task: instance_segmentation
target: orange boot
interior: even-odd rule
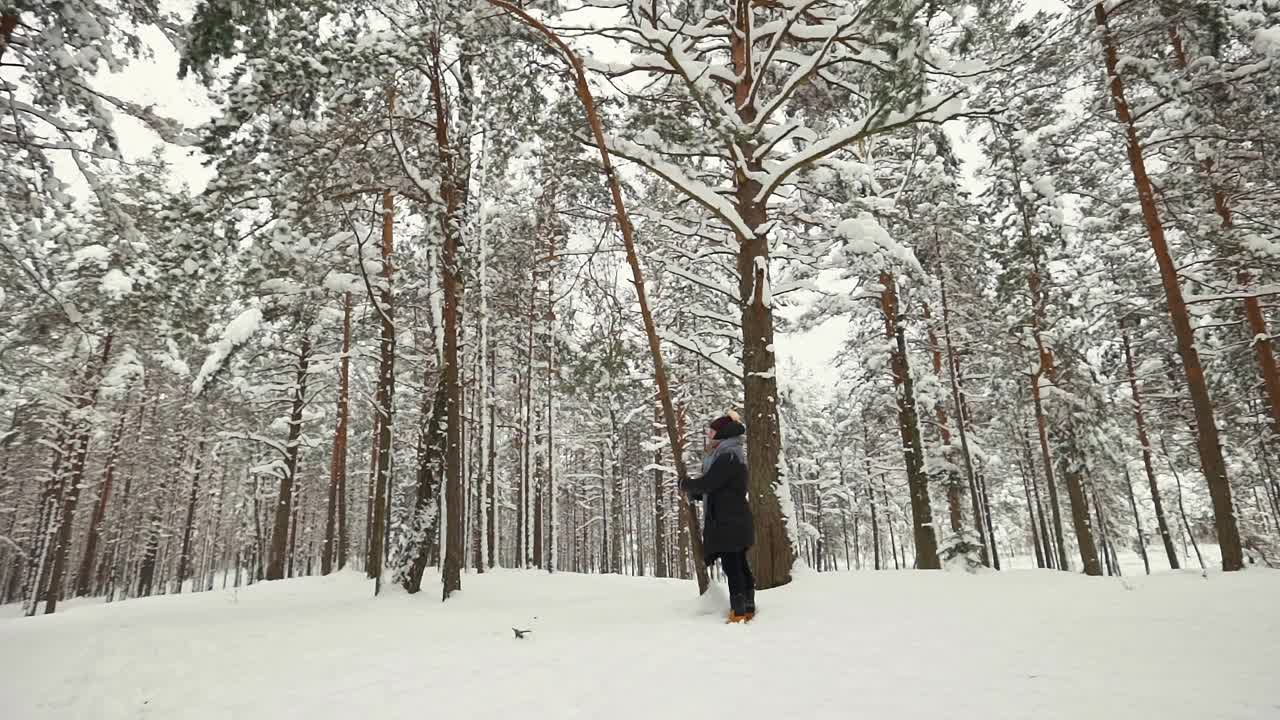
[[[746,604],[745,595],[731,595],[731,607],[726,622],[727,624],[740,623],[749,619],[746,610]]]

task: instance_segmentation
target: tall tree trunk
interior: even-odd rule
[[[462,265],[461,211],[465,206],[466,187],[460,176],[463,163],[458,164],[449,128],[449,112],[445,103],[439,41],[438,35],[432,41],[431,91],[435,110],[435,139],[441,159],[441,192],[446,209],[441,218],[444,242],[441,257],[444,296],[443,305],[444,345],[442,374],[446,401],[445,487],[444,496],[446,511],[443,515],[445,521],[442,600],[446,600],[455,592],[461,590],[461,573],[464,561],[464,513],[462,439],[462,393],[460,377],[460,353],[461,317],[464,288]]]
[[[312,348],[309,329],[300,323],[303,336],[296,368],[288,435],[285,450],[285,468],[280,477],[277,499],[274,510],[274,520],[266,576],[267,580],[284,579],[290,526],[294,501],[294,487],[298,469],[304,408],[306,403],[307,376]]]
[[[92,591],[91,583],[95,563],[102,525],[111,496],[117,464],[119,458],[128,415],[127,411],[122,411],[120,419],[111,438],[109,453],[103,475],[99,496],[91,516],[87,532],[87,541],[75,585],[75,595],[79,597],[89,595]]]
[[[1042,284],[1038,259],[1028,275],[1028,284],[1033,305],[1032,328],[1038,355],[1038,371],[1033,380],[1033,390],[1038,423],[1041,427],[1042,440],[1047,480],[1050,484],[1055,516],[1055,531],[1058,535],[1059,551],[1063,556],[1062,569],[1070,567],[1065,558],[1065,548],[1061,536],[1061,523],[1054,482],[1049,476],[1052,460],[1048,450],[1047,429],[1042,397],[1042,383],[1046,381],[1056,387],[1059,380],[1052,350],[1044,343],[1043,334],[1046,297]],[[1063,478],[1067,487],[1073,526],[1085,573],[1089,575],[1101,575],[1102,571],[1089,519],[1089,509],[1086,503],[1081,468],[1082,462],[1072,421],[1070,417],[1071,409],[1066,407],[1063,412],[1067,415],[1060,430],[1061,438],[1067,452],[1063,453]]]
[[[796,521],[784,513],[782,501],[790,497],[780,463],[781,437],[774,345],[773,303],[770,288],[767,198],[761,198],[763,167],[752,142],[738,140],[732,150],[745,166],[736,167],[733,180],[733,203],[750,232],[747,236],[736,230],[739,249],[737,257],[743,350],[743,375],[748,454],[750,498],[756,525],[756,544],[750,551],[750,560],[758,589],[778,587],[790,582],[792,565],[795,561],[794,535],[787,527]],[[757,107],[748,100],[758,79],[754,74],[752,53],[756,42],[751,6],[744,1],[736,3],[735,24],[730,35],[730,53],[735,72],[734,95],[737,116],[745,125],[756,121]]]
[[[534,464],[531,477],[532,511],[531,527],[532,533],[532,565],[540,569],[544,568],[544,490],[543,475],[544,471],[543,438],[543,422],[545,418],[540,408],[535,423],[534,448]]]
[[[162,475],[159,487],[154,491],[143,544],[143,555],[140,561],[138,591],[139,596],[150,596],[157,585],[156,575],[165,510],[164,497],[167,491],[168,478],[180,474],[185,462],[192,432],[189,420],[187,426],[180,430],[176,458],[171,469]],[[255,504],[255,522],[260,517]],[[258,497],[255,492],[255,503]]]
[[[51,549],[51,567],[48,572],[48,581],[45,595],[45,614],[53,613],[62,594],[63,576],[69,560],[71,537],[90,441],[90,428],[87,420],[74,418],[67,451],[71,458],[65,477],[61,479],[55,478],[63,494],[60,513],[56,522],[56,531]],[[99,380],[106,369],[113,343],[113,334],[108,334],[103,342],[100,356],[88,377],[92,379],[84,387],[84,394],[76,404],[80,411],[96,406],[99,387]],[[88,367],[93,368],[95,364],[91,362]]]
[[[1040,381],[1044,370],[1040,370],[1031,378],[1032,396],[1045,479],[1048,490],[1052,519],[1054,546],[1056,553],[1056,567],[1064,571],[1071,569],[1067,557],[1054,469],[1054,462],[1049,445],[1047,423],[1041,400]]]
[[[364,559],[364,567],[367,573],[369,566],[368,561],[369,551],[372,546],[372,536],[374,528],[375,504],[377,492],[377,483],[379,459],[379,447],[382,423],[375,400],[375,406],[372,413],[372,432],[370,438],[370,461],[366,484],[366,509],[364,529],[364,543],[361,549],[361,554]]]
[[[82,479],[90,441],[88,427],[76,431],[69,447],[71,460],[64,487],[60,513],[57,518],[55,541],[52,547],[52,562],[45,594],[45,614],[54,613],[62,594],[63,576],[68,560],[75,514],[81,489]]]
[[[1122,321],[1122,337],[1129,384],[1133,400],[1133,406],[1138,438],[1142,451],[1142,458],[1151,496],[1158,529],[1171,569],[1178,570],[1180,566],[1177,551],[1172,539],[1153,467],[1152,454],[1149,438],[1147,433],[1141,393],[1136,374],[1128,329]]]
[[[1143,529],[1140,514],[1137,505],[1135,495],[1133,491],[1132,482],[1128,468],[1126,466],[1125,471],[1125,484],[1127,495],[1134,518],[1139,552],[1144,564],[1145,574],[1151,575],[1150,563],[1146,547],[1146,538]]]
[[[989,555],[991,566],[996,570],[1001,570],[1001,565],[999,551],[995,539],[995,530],[993,516],[987,484],[986,475],[980,471],[976,473],[977,483],[982,500],[982,508],[990,542]]]
[[[188,497],[186,517],[184,524],[183,538],[176,579],[175,594],[182,592],[182,585],[191,572],[191,543],[194,531],[197,502],[199,496],[200,480],[205,444],[205,440],[201,439],[197,444],[193,465],[190,493]]]
[[[432,555],[431,546],[436,536],[436,522],[441,508],[432,508],[433,499],[438,499],[439,495],[437,491],[442,475],[441,471],[444,465],[448,397],[445,378],[442,373],[436,387],[429,410],[424,402],[423,412],[429,415],[419,439],[415,500],[412,518],[413,534],[406,550],[407,558],[406,570],[401,582],[406,591],[412,594],[421,590],[422,577]]]
[[[1054,548],[1038,483],[1034,455],[1030,442],[1027,437],[1025,424],[1019,413],[1019,437],[1022,445],[1024,460],[1028,469],[1028,477],[1034,498],[1038,517],[1040,542],[1044,550],[1046,561],[1045,567],[1059,569],[1062,555]],[[1019,393],[1019,404],[1024,400]]]
[[[901,324],[895,279],[890,273],[882,272],[880,276],[881,290],[881,309],[884,317],[886,341],[894,348],[891,352],[891,365],[895,387],[900,432],[911,501],[914,541],[918,569],[940,569],[929,493],[927,476],[924,470],[922,445],[914,393],[914,381],[909,364],[904,329]]]
[[[343,312],[342,346],[338,382],[337,417],[331,458],[324,542],[321,563],[321,575],[328,575],[332,571],[335,551],[339,556],[339,569],[344,563],[346,548],[344,503],[339,499],[345,496],[346,455],[349,414],[349,388],[352,296],[349,292],[344,295]],[[335,539],[335,529],[340,531]]]
[[[491,351],[489,362],[489,379],[487,400],[488,420],[488,458],[487,462],[488,482],[487,502],[485,507],[486,517],[488,566],[492,568],[499,564],[500,539],[498,533],[498,522],[500,518],[497,508],[498,503],[496,477],[496,463],[497,459],[496,440],[496,366],[497,360],[496,351]]]
[[[1040,541],[1040,536],[1037,530],[1036,510],[1037,506],[1033,503],[1028,471],[1024,462],[1020,460],[1018,464],[1023,483],[1029,521],[1029,531],[1033,541],[1034,552],[1038,568],[1046,568],[1044,549]]]
[[[962,483],[958,468],[955,463],[954,452],[946,409],[943,402],[937,402],[935,410],[939,433],[943,448],[943,458],[946,465],[946,491],[951,531],[956,534],[961,533],[963,525],[962,502]],[[922,312],[926,325],[930,352],[932,359],[934,373],[939,382],[943,382],[943,355],[933,323],[928,302],[922,302]]]
[[[382,285],[377,305],[381,319],[380,354],[378,383],[375,396],[378,434],[377,439],[377,469],[375,481],[372,526],[369,536],[369,548],[366,566],[368,577],[375,579],[375,594],[380,593],[386,549],[385,544],[390,520],[387,509],[391,494],[393,414],[394,403],[396,330],[394,323],[394,308],[392,291],[394,226],[394,195],[388,190],[383,192],[381,245],[382,265]],[[388,112],[394,112],[394,91],[388,91]]]
[[[611,403],[609,408],[610,420],[609,441],[608,446],[610,473],[610,484],[612,496],[611,507],[612,516],[611,561],[612,571],[618,574],[624,574],[625,570],[623,561],[624,523],[623,517],[624,493],[623,480],[620,468],[620,438],[618,434],[618,420],[615,406]],[[690,526],[691,537],[700,531],[696,523]],[[695,564],[703,562],[701,558],[694,558]]]
[[[1119,67],[1119,53],[1107,22],[1108,13],[1101,2],[1094,6],[1095,19],[1100,31],[1106,71],[1110,79],[1110,89],[1118,120],[1124,126],[1127,142],[1127,153],[1147,232],[1160,272],[1168,309],[1194,410],[1197,447],[1203,473],[1209,486],[1224,571],[1243,570],[1243,554],[1225,462],[1223,455],[1213,406],[1202,364],[1195,346],[1194,331],[1179,281],[1176,267],[1167,243],[1136,127],[1130,112]]]
[[[654,576],[661,578],[668,577],[668,570],[666,560],[665,515],[664,498],[663,475],[661,468],[663,460],[662,448],[654,450],[653,460],[654,468],[652,474],[654,486],[653,507],[653,524],[655,556]],[[654,424],[660,423],[659,409],[655,407]]]
[[[529,303],[526,349],[526,364],[524,406],[523,447],[524,471],[522,486],[523,495],[521,504],[522,536],[522,548],[521,567],[529,568],[533,556],[533,546],[535,531],[533,520],[534,499],[536,480],[533,461],[535,447],[537,440],[534,436],[533,386],[534,358],[534,333],[536,305],[535,300],[537,284],[531,272],[531,283],[528,297]]]
[[[872,472],[870,431],[864,414],[863,418],[864,442],[864,465],[867,481],[867,493],[870,506],[873,546],[874,570],[882,570],[881,538],[877,504],[873,487]]]
[[[970,494],[971,505],[975,528],[982,543],[983,564],[989,564],[989,557],[994,548],[994,538],[979,505],[977,478],[969,445],[967,428],[971,420],[967,411],[968,406],[959,379],[961,373],[959,356],[955,351],[951,330],[950,311],[946,280],[946,265],[942,263],[939,275],[943,316],[944,339],[946,347],[949,387],[958,417],[957,426]]]

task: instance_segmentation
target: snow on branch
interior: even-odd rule
[[[230,440],[240,440],[263,444],[269,447],[282,455],[287,455],[287,448],[286,444],[272,438],[252,433],[229,431],[219,433],[219,437]]]
[[[668,342],[679,348],[695,354],[705,359],[736,379],[743,380],[743,368],[726,353],[709,351],[703,348],[701,344],[694,340],[677,335],[669,331],[662,331],[658,334],[664,342]]]
[[[1266,297],[1280,294],[1280,285],[1267,285],[1245,292],[1226,293],[1209,295],[1187,295],[1185,301],[1187,305],[1203,303]]]
[[[205,360],[192,385],[192,393],[197,397],[202,393],[208,382],[222,367],[233,351],[248,340],[258,329],[262,321],[262,313],[260,309],[252,308],[243,312],[228,324],[221,337],[212,347],[210,354]]]
[[[734,302],[739,302],[739,297],[737,291],[727,284],[694,274],[676,265],[670,265],[665,269],[672,274],[707,289],[723,294]]]
[[[727,224],[742,236],[749,237],[754,234],[729,200],[725,198],[708,185],[688,176],[677,166],[659,157],[646,148],[634,143],[616,138],[610,138],[606,140],[608,152],[640,164],[668,182],[673,187],[704,207],[715,216]]]
[[[800,169],[871,135],[883,133],[902,127],[922,122],[939,123],[960,117],[966,112],[963,102],[959,98],[961,90],[944,96],[933,96],[912,104],[904,111],[889,111],[883,106],[859,120],[839,128],[770,171],[755,199],[763,202],[791,175]]]
[[[877,263],[877,270],[887,269],[892,265],[902,265],[918,275],[925,275],[919,260],[909,248],[895,241],[871,213],[863,211],[857,217],[841,220],[834,233],[844,241],[842,251],[852,255],[871,256],[879,259],[885,264]]]

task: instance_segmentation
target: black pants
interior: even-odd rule
[[[744,594],[754,589],[754,578],[751,572],[745,551],[721,553],[719,557],[722,569],[726,576],[731,596]]]

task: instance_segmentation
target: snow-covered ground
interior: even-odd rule
[[[1254,570],[1233,574],[1186,572],[1112,579],[1022,570],[978,575],[918,572],[806,573],[788,588],[760,593],[761,615],[749,626],[725,626],[718,607],[696,598],[692,584],[677,581],[508,571],[465,577],[465,593],[442,605],[432,577],[429,592],[412,597],[397,591],[372,599],[371,585],[355,573],[111,604],[73,602],[53,616],[22,619],[8,606],[0,623],[0,716],[7,720],[160,718],[360,720],[403,718],[595,718],[626,719],[698,718],[1065,719],[1280,719],[1280,571]],[[521,641],[513,638],[512,626],[534,631]]]

